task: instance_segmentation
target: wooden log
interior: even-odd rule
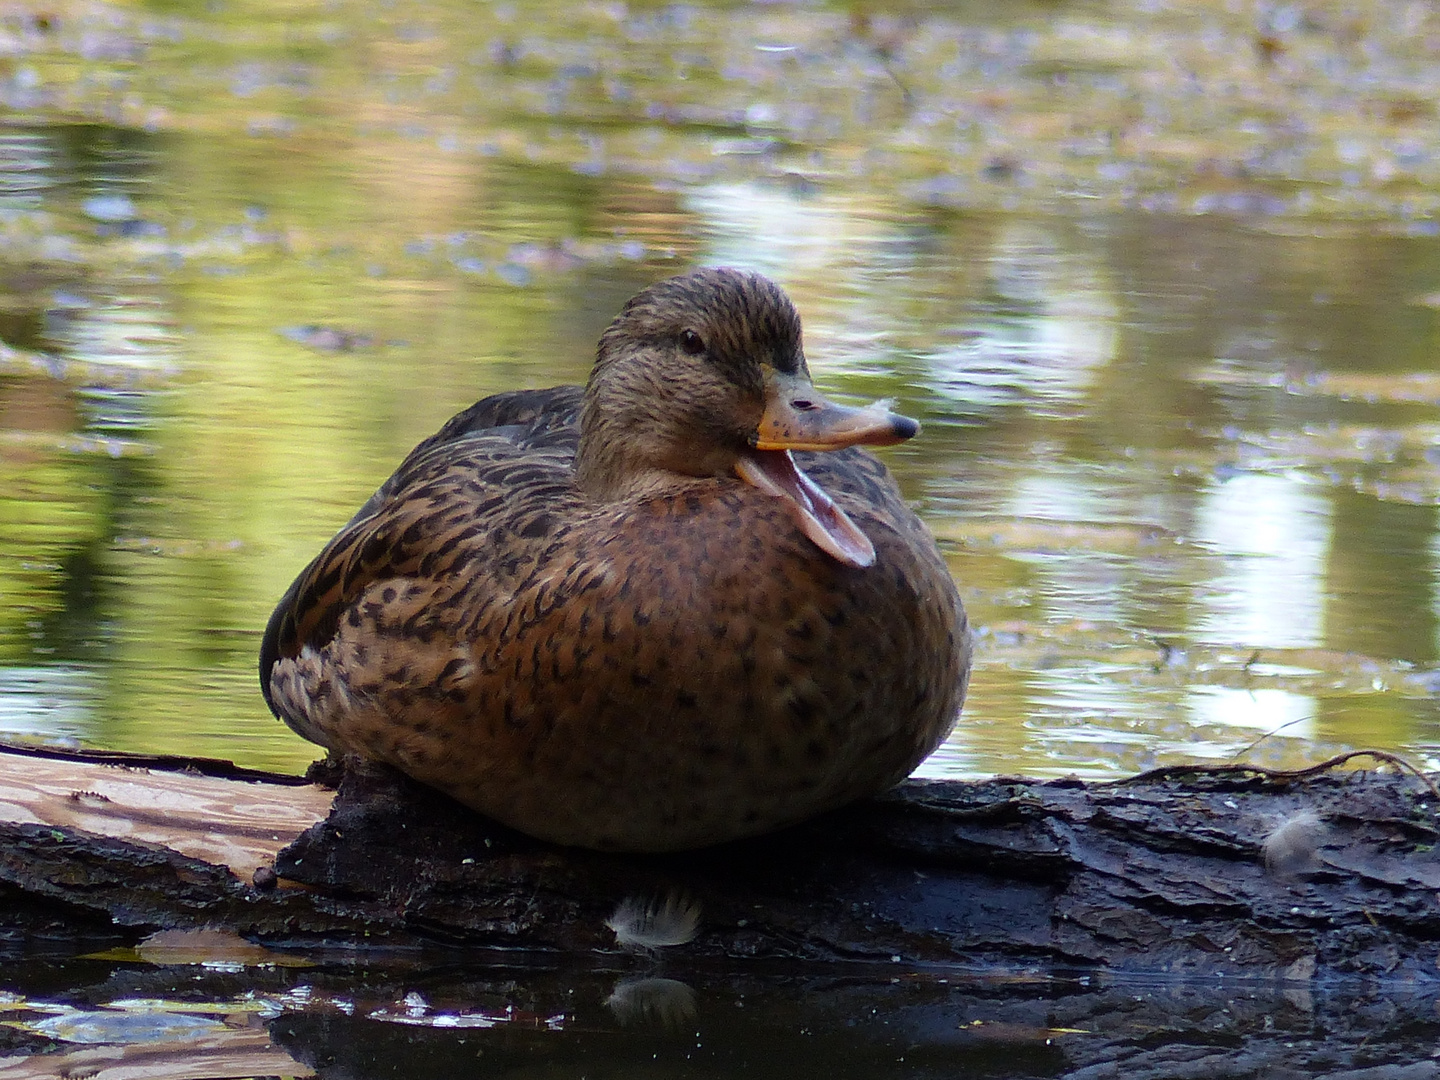
[[[334,798],[324,787],[235,769],[225,763],[7,752],[0,754],[0,889],[11,899],[41,901],[79,921],[88,916],[142,929],[216,924],[279,945],[324,941],[442,942],[557,954],[614,954],[617,937],[606,924],[625,898],[688,897],[700,907],[700,934],[680,951],[692,958],[904,961],[969,969],[989,967],[1277,978],[1304,986],[1331,975],[1359,975],[1414,986],[1440,983],[1440,832],[1433,789],[1414,777],[1360,771],[1281,779],[1256,773],[1156,777],[1112,784],[999,779],[976,783],[911,781],[892,793],[768,837],[675,856],[616,856],[559,848],[522,837],[390,772],[348,773]],[[1266,866],[1264,840],[1286,819],[1299,823],[1281,865]],[[273,861],[279,887],[257,887],[251,868]]]
[[[118,754],[96,753],[73,755],[13,748],[0,759],[0,821],[11,824],[34,823],[96,836],[156,845],[212,865],[226,867],[240,880],[250,880],[259,866],[272,866],[279,850],[328,813],[334,792],[289,778],[239,769],[227,762],[199,762],[192,759],[137,758]]]

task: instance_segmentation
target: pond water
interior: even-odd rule
[[[800,308],[816,383],[836,396],[889,397],[925,424],[920,438],[883,455],[941,542],[980,636],[970,700],[954,736],[921,770],[927,775],[1116,775],[1157,764],[1200,759],[1298,765],[1349,747],[1380,747],[1440,766],[1440,378],[1434,359],[1440,324],[1440,145],[1432,65],[1440,24],[1427,5],[1074,4],[984,5],[319,4],[22,4],[0,10],[0,736],[221,757],[246,765],[298,772],[316,753],[265,710],[254,671],[261,629],[285,585],[415,443],[480,395],[585,379],[598,334],[626,298],[649,281],[705,263],[756,267],[781,281]]]
[[[991,182],[1015,205],[954,206],[914,191],[923,160],[890,177],[834,175],[856,121],[806,149],[778,139],[764,34],[719,66],[755,98],[727,132],[697,104],[653,118],[617,88],[593,94],[636,120],[605,119],[575,83],[606,67],[603,36],[567,41],[496,7],[487,34],[405,20],[362,29],[340,8],[311,24],[265,28],[110,11],[10,23],[21,61],[7,88],[16,112],[0,133],[3,310],[0,314],[0,733],[302,769],[314,751],[268,715],[255,686],[257,636],[286,583],[419,438],[476,398],[497,390],[584,380],[599,330],[644,283],[701,263],[757,266],[787,286],[805,318],[808,354],[821,387],[841,395],[890,396],[926,424],[922,437],[885,457],[942,542],[981,636],[971,698],[953,739],[924,768],[929,775],[1106,775],[1191,758],[1300,762],[1349,746],[1399,750],[1428,762],[1440,736],[1434,696],[1439,598],[1440,382],[1432,374],[1440,284],[1440,238],[1398,212],[1371,222],[1289,214],[1164,213],[1135,196],[1055,203],[1003,174]],[[734,27],[734,12],[617,13],[588,15],[638,50],[631,64]],[[816,11],[816,25],[775,23],[806,47],[834,20]],[[369,81],[347,66],[357,40],[371,52]],[[653,164],[611,158],[652,146]],[[518,101],[541,86],[564,101]]]
[[[99,1074],[187,1080],[223,1076],[312,1076],[345,1078],[570,1077],[782,1078],[824,1075],[842,1079],[1126,1077],[1324,1075],[1400,1076],[1427,1074],[1386,1063],[1427,1063],[1434,1044],[1433,999],[1403,992],[1380,1001],[1360,995],[1288,987],[1164,984],[1064,977],[922,971],[858,966],[844,973],[766,970],[655,971],[633,958],[607,970],[469,966],[453,955],[299,970],[152,967],[67,957],[10,984],[23,992],[0,996],[5,1012],[26,1018],[0,1028],[0,1049],[23,1050],[49,1039],[58,1045],[42,1057],[0,1059],[0,1075],[35,1080]]]
[[[786,284],[806,318],[807,349],[821,387],[842,395],[891,396],[925,424],[921,438],[884,456],[941,541],[981,638],[971,696],[954,737],[926,767],[927,774],[1114,774],[1166,761],[1232,757],[1263,736],[1250,759],[1300,761],[1349,745],[1400,750],[1427,761],[1440,736],[1434,691],[1440,585],[1440,383],[1425,369],[1436,326],[1428,296],[1440,282],[1440,239],[1278,236],[1239,224],[1122,213],[1081,220],[999,213],[904,215],[759,182],[686,194],[672,209],[696,244],[686,259],[604,259],[511,285],[457,268],[470,237],[420,235],[379,264],[352,266],[353,253],[253,255],[255,266],[184,256],[162,270],[101,274],[93,264],[11,267],[10,360],[0,388],[4,449],[0,731],[122,748],[228,757],[247,765],[299,770],[315,752],[268,715],[254,677],[259,634],[283,587],[419,438],[485,392],[584,379],[597,333],[633,289],[673,269],[709,261],[760,266]],[[232,224],[238,246],[282,244],[267,214]],[[54,148],[55,133],[30,130],[22,138]],[[106,235],[86,242],[134,247],[138,240]]]

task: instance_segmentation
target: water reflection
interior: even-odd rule
[[[1105,551],[1066,550],[1069,546],[1062,543],[1042,550],[1013,552],[1013,557],[1032,566],[1048,619],[1124,622],[1128,617],[1129,594],[1134,583],[1127,560]],[[1112,478],[1092,474],[1063,462],[1050,460],[1038,463],[1040,470],[1015,478],[1006,508],[1011,517],[1024,521],[1067,523],[1085,523],[1126,520],[1127,516]]]
[[[1230,726],[1250,729],[1257,733],[1276,733],[1288,738],[1313,739],[1316,733],[1317,702],[1314,698],[1275,688],[1241,688],[1218,686],[1199,686],[1191,690],[1188,704],[1197,724],[1218,727]]]
[[[181,364],[178,338],[173,329],[174,321],[158,298],[138,293],[111,293],[94,302],[70,308],[62,320],[52,315],[47,321],[47,342],[68,361],[78,361],[89,368],[87,381],[147,381],[154,385],[164,378],[178,375]],[[119,426],[131,426],[123,421]]]
[[[580,170],[492,132],[450,144],[397,133],[396,116],[456,91],[397,81],[348,157],[241,136],[147,134],[98,124],[0,129],[0,226],[12,242],[0,255],[0,591],[9,727],[128,748],[232,755],[247,764],[298,769],[313,751],[268,717],[253,687],[254,644],[276,595],[414,443],[484,392],[584,379],[599,330],[635,288],[694,262],[733,262],[772,271],[798,300],[818,382],[844,394],[894,397],[926,422],[926,435],[887,458],[942,540],[982,637],[970,707],[953,740],[925,766],[930,774],[1079,770],[1098,775],[1200,753],[1228,756],[1271,729],[1279,758],[1298,761],[1317,742],[1422,748],[1440,741],[1440,721],[1422,670],[1437,654],[1440,560],[1435,510],[1434,403],[1416,390],[1433,324],[1432,238],[1273,236],[1235,226],[1138,214],[1088,218],[946,211],[803,170],[735,165],[770,160],[776,147],[704,132],[706,169],[670,188],[612,174],[617,148],[670,120],[590,140]],[[246,102],[297,91],[285,80],[247,90]]]
[[[7,737],[65,742],[92,736],[95,729],[94,712],[101,698],[94,671],[59,665],[24,667],[0,667],[0,738]]]
[[[963,414],[989,411],[999,405],[1018,404],[1034,413],[1081,400],[1097,369],[1114,358],[1119,342],[1118,308],[1107,287],[1105,264],[1085,252],[1065,251],[1050,231],[1027,221],[1001,222],[986,253],[984,290],[967,312],[968,318],[950,331],[961,339],[924,355],[933,390],[944,398],[947,408]]]
[[[53,152],[50,142],[44,133],[29,131],[2,131],[0,135],[0,206],[9,209],[32,209],[40,205],[42,193],[52,184]]]
[[[403,963],[377,955],[360,964],[331,963],[298,975],[282,969],[151,968],[68,956],[50,964],[8,964],[0,978],[0,1002],[9,1020],[3,1075],[36,1079],[87,1074],[195,1078],[223,1075],[454,1077],[482,1073],[519,1077],[654,1075],[696,1077],[1013,1077],[1113,1075],[1118,1062],[1135,1075],[1174,1076],[1176,1063],[1202,1062],[1204,1076],[1326,1070],[1341,1052],[1383,1069],[1423,1059],[1435,1037],[1434,991],[1423,989],[1376,998],[1357,988],[1311,985],[1308,974],[1274,985],[1227,986],[1009,971],[916,970],[900,965],[779,965],[770,973],[684,969],[687,980],[620,978],[604,970],[486,967],[453,952],[443,964]],[[642,1016],[615,1006],[621,995],[651,995]],[[177,996],[174,981],[183,976],[187,990]]]
[[[1295,476],[1246,474],[1213,484],[1200,498],[1195,527],[1196,540],[1226,557],[1202,596],[1204,609],[1195,626],[1199,640],[1262,648],[1301,648],[1325,646],[1324,623],[1327,554],[1331,539],[1330,508],[1322,493]]]
[[[697,1014],[695,991],[683,981],[657,976],[640,977],[618,981],[605,1003],[620,1024],[625,1027],[651,1027],[675,1031],[694,1020]]]
[[[704,226],[706,241],[705,263],[744,266],[777,277],[784,276],[802,282],[823,274],[832,286],[848,292],[844,275],[871,264],[878,250],[899,240],[896,220],[874,213],[870,202],[841,197],[797,176],[787,183],[711,184],[698,189],[686,197],[683,204]],[[838,281],[832,276],[839,270],[842,276]]]

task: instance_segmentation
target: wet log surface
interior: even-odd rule
[[[1424,982],[1440,981],[1440,820],[1432,791],[1416,777],[1344,771],[1288,781],[1244,773],[1161,777],[1113,784],[999,779],[976,783],[911,781],[888,795],[764,838],[678,855],[621,857],[554,847],[522,837],[392,773],[347,773],[327,817],[298,832],[330,797],[315,785],[290,788],[238,770],[220,781],[237,791],[217,829],[244,832],[234,819],[244,806],[273,845],[280,888],[261,888],[222,865],[156,839],[95,835],[85,791],[71,801],[77,819],[0,822],[0,888],[142,929],[218,923],[270,941],[336,940],[361,935],[373,942],[439,942],[572,954],[613,950],[616,938],[605,922],[622,898],[684,895],[702,906],[702,929],[687,954],[726,959],[887,960],[894,956],[927,963],[1303,978],[1329,973]],[[1299,814],[1311,821],[1284,869],[1267,868],[1261,844],[1278,822]],[[10,787],[30,759],[6,753],[0,767]],[[276,804],[311,807],[280,822]],[[197,825],[176,820],[177,835]]]
[[[390,774],[345,775],[330,813],[274,852],[279,887],[259,888],[216,861],[54,820],[0,820],[0,971],[19,972],[0,989],[36,995],[65,983],[69,1003],[154,995],[171,973],[118,965],[96,982],[93,961],[34,966],[35,951],[68,936],[84,945],[164,927],[222,925],[318,959],[318,970],[194,976],[278,1002],[268,1029],[275,1048],[329,1075],[443,1075],[473,1059],[473,1048],[447,1027],[486,1026],[488,1064],[527,1060],[537,1046],[594,1060],[621,1028],[659,1058],[715,1061],[686,1075],[731,1075],[741,1058],[812,1075],[817,1062],[836,1077],[951,1074],[961,1060],[964,1075],[1105,1077],[1323,1075],[1354,1080],[1440,1077],[1433,1051],[1440,1036],[1440,860],[1435,795],[1416,777],[1349,771],[1286,781],[1261,775],[1163,776],[1112,785],[1001,779],[977,783],[909,782],[892,794],[763,839],[670,857],[611,856],[558,848],[531,841]],[[605,923],[624,897],[689,896],[703,911],[696,940],[653,956],[623,952]],[[237,787],[236,807],[329,799],[318,786],[285,786],[214,762],[198,768]],[[1266,866],[1262,843],[1277,821],[1313,814],[1282,873]],[[136,774],[159,765],[126,758],[106,765]],[[0,776],[13,788],[21,771],[0,754]],[[61,798],[52,811],[94,811]],[[710,1050],[693,1058],[698,1030]]]

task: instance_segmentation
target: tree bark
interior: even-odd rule
[[[333,800],[326,788],[207,761],[0,752],[0,889],[14,912],[35,901],[79,924],[89,919],[147,930],[216,924],[277,944],[361,939],[402,944],[441,942],[567,955],[614,952],[617,938],[606,923],[622,900],[683,897],[700,906],[700,933],[682,952],[715,959],[902,960],[941,965],[1271,978],[1307,985],[1329,975],[1355,975],[1410,984],[1440,983],[1440,829],[1433,790],[1416,777],[1351,771],[1297,778],[1246,772],[1156,776],[1106,784],[1000,778],[981,782],[910,781],[891,793],[770,836],[679,855],[618,856],[554,847],[519,835],[391,772],[347,772]],[[1263,842],[1286,819],[1295,841],[1266,864]],[[130,803],[105,793],[125,787]],[[150,789],[157,805],[135,801]]]
[[[489,1068],[527,1068],[537,1052],[587,1069],[617,1053],[616,1028],[627,1028],[626,1053],[694,1075],[733,1076],[740,1070],[869,1079],[926,1075],[1064,1076],[1069,1080],[1314,1076],[1338,1080],[1439,1080],[1440,919],[1437,799],[1428,780],[1358,771],[1290,778],[1237,769],[1215,775],[1166,772],[1106,785],[1064,781],[908,782],[892,793],[765,838],[681,855],[620,857],[559,848],[527,839],[389,772],[348,772],[337,790],[209,761],[0,750],[0,983],[28,1003],[55,994],[57,973],[33,958],[69,935],[66,958],[155,929],[216,926],[299,951],[231,971],[194,966],[179,985],[172,965],[205,963],[212,938],[226,961],[242,956],[218,934],[147,939],[129,959],[105,954],[72,964],[63,1004],[112,1018],[115,998],[209,1001],[280,1002],[264,1040],[249,1026],[204,1032],[197,1043],[57,1052],[37,1031],[0,1026],[0,1073],[53,1078],[143,1056],[155,1075],[191,1076],[194,1052],[299,1076],[466,1075],[482,1050]],[[607,923],[623,900],[673,897],[700,905],[700,927],[693,942],[653,953],[622,951]],[[1284,821],[1282,848],[1263,842]]]

